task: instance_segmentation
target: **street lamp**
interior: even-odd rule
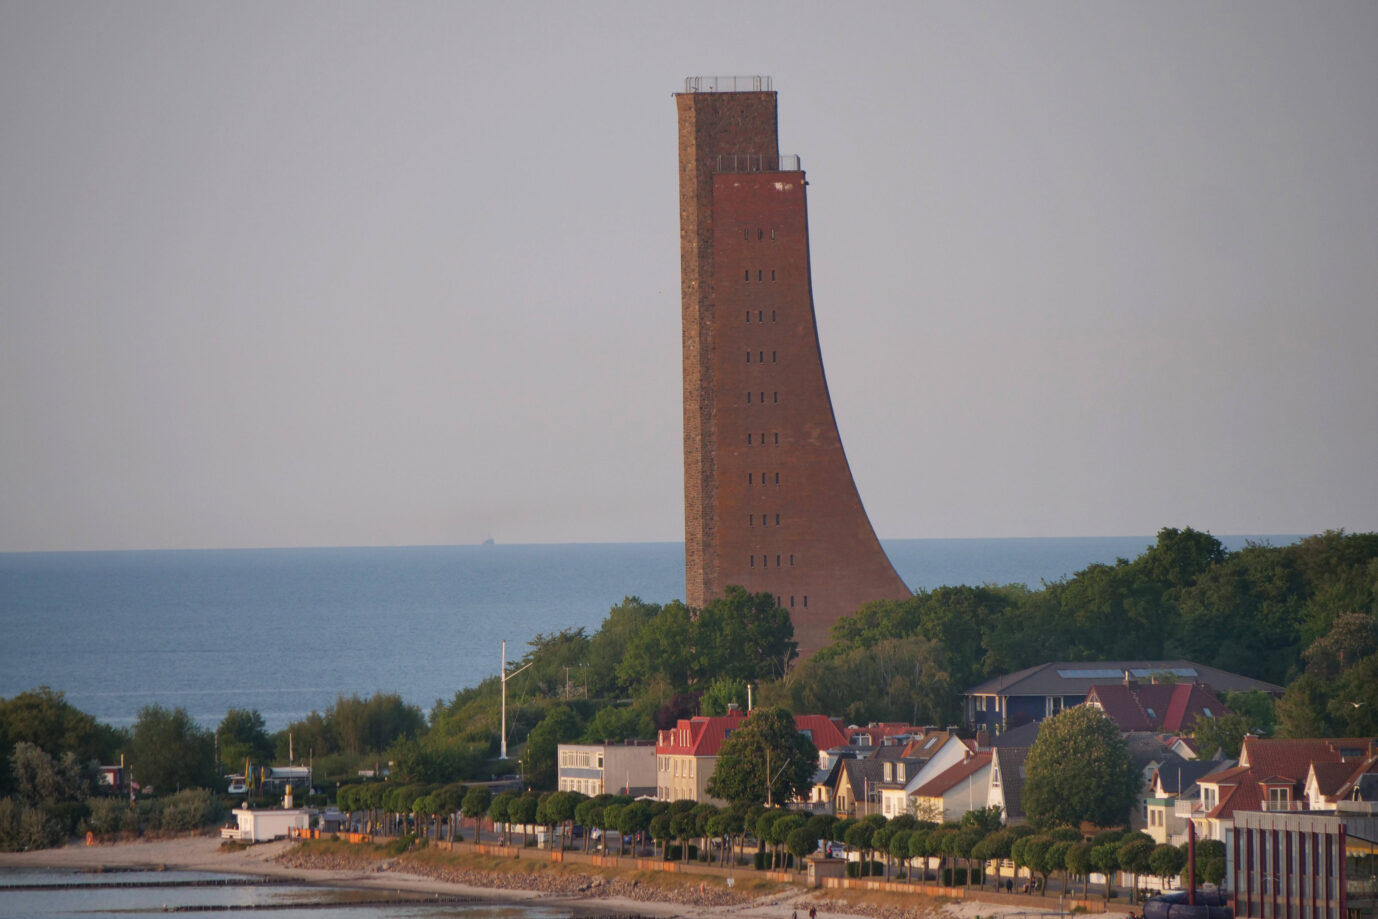
[[[501,684],[501,718],[500,759],[505,761],[507,757],[506,711],[506,684],[509,679],[531,666],[534,661],[528,663],[509,674],[507,670],[506,651],[506,641],[502,640],[502,656],[500,672]]]

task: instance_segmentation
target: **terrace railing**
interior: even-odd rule
[[[766,92],[772,91],[772,77],[763,75],[752,76],[690,76],[685,78],[684,91],[688,93]]]

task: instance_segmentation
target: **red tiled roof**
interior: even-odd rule
[[[1194,683],[1157,683],[1137,685],[1115,684],[1097,684],[1088,691],[1087,702],[1096,701],[1106,714],[1125,732],[1146,731],[1162,731],[1177,733],[1185,729],[1199,716],[1213,717],[1229,711],[1205,685]]]
[[[1290,787],[1292,800],[1299,801],[1304,799],[1304,783],[1313,769],[1329,786],[1332,776],[1343,772],[1351,776],[1363,770],[1371,760],[1343,762],[1342,750],[1371,749],[1366,739],[1324,739],[1266,740],[1250,737],[1244,741],[1238,766],[1203,777],[1199,783],[1219,785],[1220,799],[1208,817],[1231,817],[1235,812],[1261,809],[1266,795],[1265,787]]]
[[[989,751],[974,754],[961,763],[956,764],[938,775],[913,792],[913,797],[940,797],[946,792],[978,771],[989,766],[993,754]]]
[[[849,742],[844,734],[841,719],[836,719],[821,715],[801,715],[795,717],[796,726],[801,731],[808,731],[812,741],[819,750],[826,750],[836,747],[845,745]]]
[[[659,731],[656,748],[658,755],[716,756],[729,733],[740,725],[745,719],[745,715],[741,712],[725,716],[698,716],[688,719],[680,719],[674,729]]]

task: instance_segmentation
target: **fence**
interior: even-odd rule
[[[688,93],[747,92],[772,92],[772,77],[763,75],[752,76],[691,76],[685,78],[684,91]]]
[[[799,155],[793,154],[777,155],[765,154],[721,154],[716,157],[714,172],[721,173],[784,172],[800,171],[801,167]]]

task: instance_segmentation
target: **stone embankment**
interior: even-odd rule
[[[350,853],[311,853],[295,847],[274,859],[285,867],[320,870],[374,872],[397,871],[438,881],[488,889],[522,890],[536,893],[543,897],[576,899],[611,898],[702,907],[729,907],[749,905],[755,898],[717,885],[687,885],[680,887],[663,887],[640,883],[637,879],[607,878],[586,874],[545,871],[526,873],[478,870],[452,865],[439,865],[403,859],[380,860]]]

